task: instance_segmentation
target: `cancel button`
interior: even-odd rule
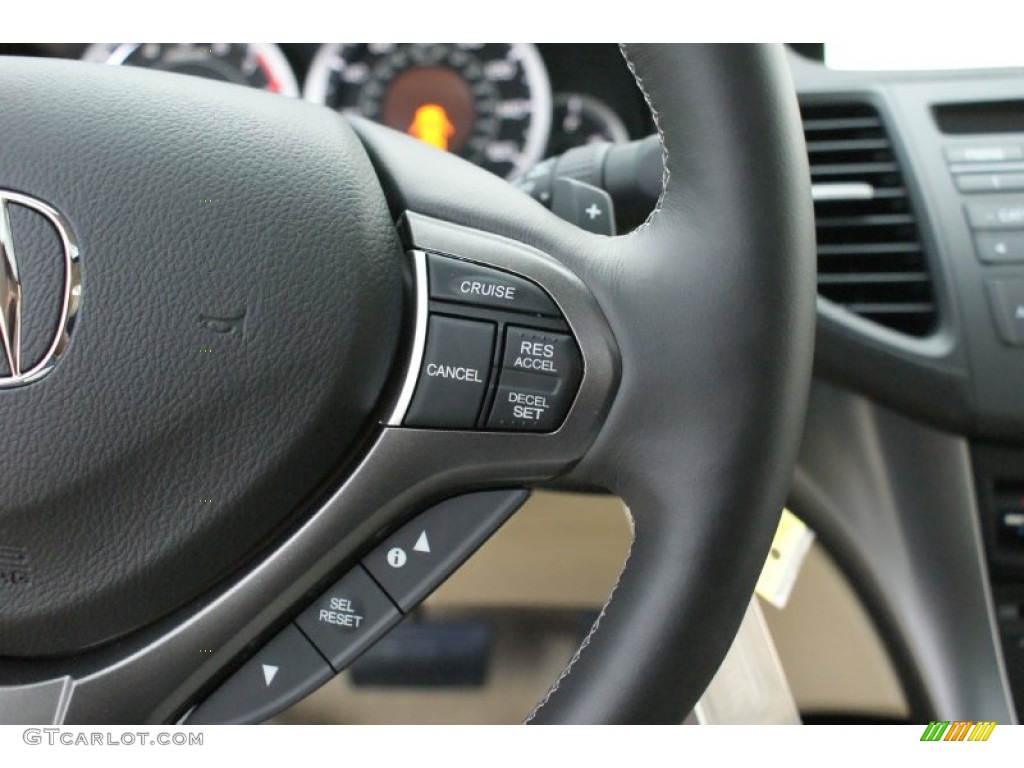
[[[423,362],[414,396],[404,423],[407,426],[457,429],[474,427],[482,406],[492,361],[495,333],[495,324],[432,314],[429,321]]]

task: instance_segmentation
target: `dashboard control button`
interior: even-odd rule
[[[1018,160],[1024,158],[1024,146],[1016,144],[998,144],[994,145],[960,146],[946,148],[945,155],[948,163],[985,163]]]
[[[559,428],[576,394],[578,383],[565,378],[513,371],[506,369],[502,372],[487,425],[489,429],[504,430],[548,432]]]
[[[1024,279],[1000,279],[986,281],[986,286],[995,321],[1001,339],[1010,346],[1024,346]]]
[[[425,353],[415,393],[404,422],[406,426],[446,428],[471,428],[475,425],[486,391],[494,348],[495,326],[489,323],[432,315],[429,320]]]
[[[981,232],[974,235],[976,251],[981,262],[997,264],[1024,262],[1024,232]]]
[[[296,624],[315,646],[329,660],[335,671],[341,671],[398,621],[401,615],[392,602],[361,567],[357,566],[337,582],[297,618]]]
[[[1017,197],[998,203],[972,203],[967,205],[967,213],[970,224],[974,229],[1024,229],[1024,199]]]
[[[363,565],[405,613],[412,610],[453,572],[517,510],[528,496],[528,491],[517,489],[474,493],[446,500],[425,511],[382,543],[363,561]]]
[[[290,624],[265,646],[191,713],[187,720],[188,725],[260,723],[282,711],[326,682],[334,673],[331,667],[296,627]]]
[[[510,370],[538,373],[578,380],[580,371],[580,357],[574,339],[569,335],[513,326],[509,326],[507,330],[506,342],[503,359],[503,367]]]
[[[958,190],[965,193],[983,193],[1024,191],[1024,173],[985,173],[981,174],[962,174],[954,177]]]
[[[540,287],[521,277],[473,263],[428,253],[428,263],[430,295],[432,299],[493,307],[511,311],[556,317],[561,315],[554,302]]]

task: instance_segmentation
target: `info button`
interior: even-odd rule
[[[437,300],[488,306],[518,312],[556,317],[560,316],[559,310],[550,297],[538,286],[521,277],[473,263],[428,253],[430,297]]]

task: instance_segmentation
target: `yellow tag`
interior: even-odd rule
[[[784,509],[782,513],[768,557],[764,565],[756,586],[756,594],[777,608],[782,609],[787,604],[801,566],[814,538],[814,533],[788,509]]]

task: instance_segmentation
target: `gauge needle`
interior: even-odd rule
[[[274,93],[280,93],[281,89],[281,85],[278,79],[274,76],[273,71],[267,64],[263,56],[257,54],[256,58],[257,64],[267,78],[267,84],[266,89]]]

